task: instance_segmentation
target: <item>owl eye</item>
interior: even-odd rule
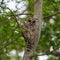
[[[31,20],[28,20],[28,22],[31,22]]]
[[[32,22],[35,23],[35,21]]]

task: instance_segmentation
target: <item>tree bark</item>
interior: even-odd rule
[[[25,51],[24,55],[23,60],[32,60],[32,58],[34,55],[34,53],[38,44],[40,36],[42,24],[42,6],[43,0],[37,0],[37,3],[35,4],[34,9],[34,18],[37,18],[38,19],[36,31],[34,41],[34,43],[30,51],[28,52],[26,48],[25,47]],[[36,0],[35,0],[35,1],[36,1]]]

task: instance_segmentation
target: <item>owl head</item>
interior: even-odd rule
[[[37,24],[35,23],[39,20],[36,18],[28,18],[28,19],[25,23],[29,25],[29,26],[33,26]]]

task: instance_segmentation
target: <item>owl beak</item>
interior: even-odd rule
[[[35,25],[31,23],[31,26]]]

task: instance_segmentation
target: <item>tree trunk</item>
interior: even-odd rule
[[[26,48],[25,47],[25,51],[24,55],[23,60],[32,60],[32,58],[34,55],[34,53],[38,44],[40,36],[41,29],[42,23],[42,4],[43,0],[37,0],[37,2],[34,7],[34,18],[37,18],[38,20],[37,25],[36,32],[34,40],[34,42],[33,46],[29,52],[28,52]]]

